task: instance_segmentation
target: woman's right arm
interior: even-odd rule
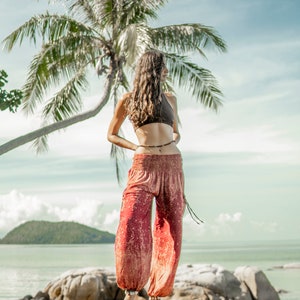
[[[124,95],[118,102],[115,108],[114,114],[109,126],[107,134],[107,139],[112,143],[123,148],[129,149],[135,151],[138,147],[137,145],[123,138],[118,135],[120,128],[124,121],[127,115],[126,113],[125,104],[126,95]]]

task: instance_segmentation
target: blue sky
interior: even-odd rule
[[[153,25],[196,22],[215,27],[228,44],[228,53],[222,54],[212,51],[207,52],[208,61],[191,54],[194,61],[211,70],[218,80],[225,97],[223,107],[217,114],[204,108],[184,90],[176,90],[180,112],[182,140],[179,145],[183,155],[186,180],[186,194],[193,208],[206,223],[201,226],[195,225],[187,214],[184,219],[184,240],[196,240],[299,239],[300,225],[299,217],[300,181],[300,117],[299,81],[300,75],[300,22],[298,16],[300,2],[296,0],[252,0],[229,0],[217,1],[192,0],[186,1],[172,0],[159,12],[159,19]],[[0,238],[17,225],[30,219],[61,220],[72,220],[114,232],[117,225],[122,189],[116,182],[113,165],[109,158],[110,145],[106,140],[107,126],[112,113],[112,106],[108,105],[96,118],[53,135],[49,139],[50,149],[47,154],[36,156],[28,144],[0,157]],[[56,6],[47,7],[47,1],[22,0],[2,0],[0,4],[0,40],[33,15],[48,10],[56,11]],[[20,87],[24,82],[29,63],[37,49],[27,44],[9,53],[0,52],[0,66],[9,73],[9,88]],[[40,121],[39,115],[26,117],[21,111],[16,114],[1,112],[0,143],[39,127]],[[93,79],[91,89],[85,95],[86,108],[93,106],[101,95],[101,84]],[[130,139],[135,140],[129,123],[125,123],[125,134]],[[128,164],[122,168],[126,178]],[[128,160],[133,155],[127,152]]]

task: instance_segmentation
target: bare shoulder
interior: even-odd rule
[[[116,105],[116,109],[118,110],[119,109],[125,110],[126,104],[127,100],[128,102],[129,97],[131,97],[131,93],[126,93],[124,94],[123,94],[121,98],[118,101]]]
[[[114,115],[119,118],[119,117],[123,119],[127,116],[126,103],[129,97],[131,97],[131,93],[126,93],[122,95],[122,96],[118,101],[116,105]]]
[[[122,97],[120,98],[119,102],[124,103],[131,97],[132,93],[130,92],[126,92],[128,93],[124,93]]]

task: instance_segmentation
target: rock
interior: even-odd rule
[[[278,266],[275,266],[271,269],[300,269],[300,263],[291,263],[287,264]]]
[[[211,265],[207,264],[205,265],[183,266],[179,266],[174,287],[182,288],[181,284],[188,284],[192,286],[200,286],[209,290],[214,291],[214,293],[227,298],[233,298],[239,296],[241,293],[241,284],[237,278],[233,274],[226,270],[221,266],[214,264]]]
[[[35,297],[30,296],[32,295],[27,295],[25,296],[21,299],[19,300],[50,300],[49,295],[47,293],[40,291],[35,295]]]
[[[32,300],[50,300],[48,293],[43,292],[39,291]]]
[[[240,267],[235,270],[234,274],[224,269],[222,266],[213,264],[205,264],[201,265],[182,265],[178,269],[174,285],[174,291],[173,295],[163,298],[165,300],[222,300],[228,299],[243,300],[252,300],[256,299],[263,300],[279,300],[278,295],[262,271],[254,267]],[[90,268],[76,270],[71,270],[63,274],[49,283],[44,290],[45,295],[49,295],[51,300],[124,300],[124,293],[117,285],[114,271],[110,269]],[[139,293],[139,300],[143,300],[148,299],[146,288]],[[49,300],[46,298],[42,298],[38,300]]]
[[[288,291],[283,289],[281,289],[277,290],[277,293],[280,294],[285,294],[290,293]]]
[[[45,290],[49,295],[51,300],[57,300],[61,299],[68,300],[80,300],[87,299],[91,300],[102,299],[115,299],[116,294],[117,290],[114,282],[109,279],[110,274],[106,271],[101,269],[93,268],[87,268],[85,269],[73,270],[64,273],[60,276],[51,282],[46,286]]]
[[[280,300],[278,294],[267,278],[263,272],[256,267],[244,266],[236,268],[234,274],[240,281],[244,283],[249,290],[253,298],[253,299],[266,300]]]
[[[19,300],[30,300],[34,298],[30,295],[27,295],[25,296]]]
[[[286,269],[300,269],[300,263],[291,263],[283,265],[283,268]]]
[[[116,284],[115,274],[108,269],[90,268],[83,268],[85,269],[73,270],[63,273],[62,275],[55,279],[47,285],[44,291],[49,294],[51,300],[113,300],[123,300],[125,295],[123,291]],[[147,296],[146,291],[142,290],[140,293],[141,296]]]
[[[216,300],[229,299],[252,300],[251,295],[245,284],[241,282],[230,272],[226,270],[221,266],[214,264],[213,265],[207,264],[202,265],[192,265],[180,266],[178,269],[176,279],[174,286],[174,295],[168,299],[190,299],[209,300],[211,299]]]

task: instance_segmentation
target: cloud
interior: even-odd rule
[[[106,215],[103,222],[103,228],[108,230],[109,228],[111,232],[116,232],[119,221],[119,217],[120,213],[118,210],[115,209],[111,212],[106,214]]]
[[[231,239],[236,236],[237,230],[240,226],[243,219],[241,212],[237,212],[232,214],[226,213],[221,213],[212,221],[205,221],[202,225],[197,225],[191,218],[188,214],[183,218],[184,226],[184,236],[189,239],[192,232],[193,238],[197,237],[201,239],[226,239],[230,238]]]
[[[278,238],[278,234],[280,233],[280,229],[277,223],[273,221],[257,220],[251,220],[246,217],[240,212],[236,212],[231,214],[226,212],[220,212],[212,221],[208,220],[204,223],[198,226],[187,214],[184,218],[184,236],[186,240],[195,239],[212,241],[219,240],[225,240],[229,241],[234,240],[242,240],[271,239]]]
[[[256,229],[259,231],[262,231],[266,233],[275,233],[279,230],[279,226],[276,222],[272,222],[256,221],[251,221],[251,225]]]
[[[118,211],[114,209],[112,212],[107,214],[104,220],[103,224],[105,225],[109,225],[113,223],[117,220],[119,219],[119,211]]]
[[[224,224],[225,223],[235,223],[240,222],[242,217],[242,213],[238,212],[237,212],[232,215],[231,215],[227,213],[220,213],[219,215],[216,219],[216,223]]]
[[[0,237],[3,236],[15,227],[27,221],[32,220],[61,221],[72,221],[87,225],[101,230],[105,229],[112,232],[115,230],[115,221],[117,213],[116,211],[108,212],[106,216],[103,213],[103,203],[92,199],[78,199],[73,202],[72,206],[65,204],[57,205],[42,201],[37,197],[29,195],[25,195],[15,190],[14,190],[9,193],[4,195],[0,195]]]
[[[59,220],[70,221],[74,221],[90,226],[97,227],[101,226],[101,222],[102,216],[101,218],[102,203],[98,201],[94,200],[85,199],[83,200],[78,200],[73,204],[71,208],[54,206],[49,206],[47,211],[48,215],[58,219]]]
[[[35,219],[35,218],[45,214],[47,210],[47,206],[40,202],[36,197],[30,196],[26,196],[16,191],[11,191],[9,194],[0,196],[0,234],[2,234],[11,228],[12,224],[19,224],[25,221],[29,218]]]
[[[181,112],[182,129],[181,127],[182,138],[179,146],[183,151],[209,153],[245,153],[247,154],[252,153],[251,163],[255,162],[254,157],[262,154],[267,156],[266,162],[280,163],[290,161],[294,163],[299,161],[295,155],[300,149],[300,143],[289,130],[299,122],[295,120],[290,126],[287,120],[280,123],[272,118],[266,118],[262,120],[264,116],[260,116],[255,109],[257,102],[251,103],[252,101],[240,103],[228,103],[222,110],[219,115],[199,109],[189,108],[184,108]],[[249,117],[247,110],[256,114],[255,118]],[[265,161],[258,160],[259,164]],[[285,116],[290,120],[292,118]],[[243,161],[248,163],[250,161]]]
[[[228,213],[220,213],[215,220],[213,224],[210,225],[210,231],[216,236],[230,237],[231,238],[238,234],[237,229],[239,229],[240,224],[242,220],[242,215],[240,212],[236,212],[231,215]]]
[[[119,211],[114,208],[104,212],[105,208],[103,203],[92,199],[78,199],[73,202],[72,206],[66,204],[56,205],[48,202],[44,202],[37,197],[30,195],[25,195],[15,190],[5,195],[0,195],[0,238],[19,225],[27,221],[32,220],[61,221],[73,221],[102,230],[106,230],[115,234],[118,225],[119,217]],[[273,221],[257,220],[249,220],[243,216],[242,212],[227,213],[229,212],[221,212],[211,220],[205,220],[205,224],[197,225],[187,213],[183,218],[184,239],[195,241],[195,239],[204,240],[244,240],[248,238],[264,238],[274,237],[280,229],[277,223]]]

